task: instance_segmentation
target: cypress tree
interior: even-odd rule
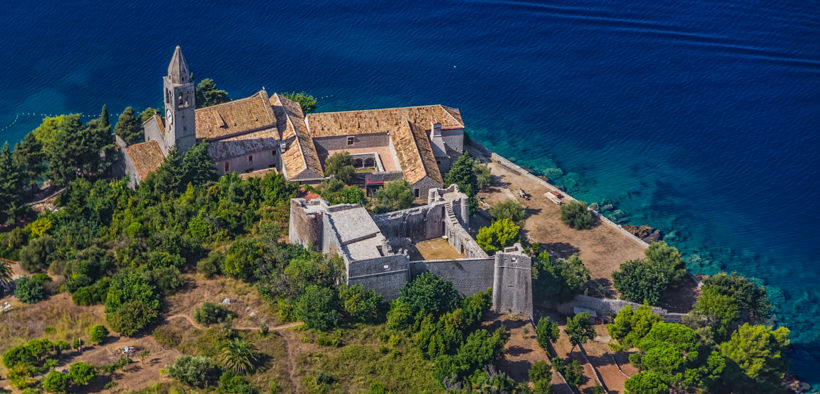
[[[141,125],[136,118],[133,108],[128,106],[119,117],[114,129],[114,133],[121,137],[129,145],[139,142],[143,139],[143,130]]]
[[[13,152],[13,159],[16,165],[20,170],[22,178],[22,184],[25,189],[30,190],[37,187],[37,179],[45,173],[45,161],[47,158],[43,146],[40,141],[36,138],[33,132],[26,135],[24,140],[15,145]]]

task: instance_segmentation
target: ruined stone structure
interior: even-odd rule
[[[353,156],[356,167],[370,173],[360,179],[370,187],[380,187],[384,182],[403,178],[411,184],[417,197],[424,197],[429,190],[443,187],[442,172],[450,168],[450,163],[463,153],[464,125],[458,109],[437,105],[339,112],[304,114],[299,104],[275,93],[271,96],[263,89],[248,97],[204,108],[196,108],[194,81],[181,49],[177,47],[163,79],[165,111],[144,122],[144,142],[128,146],[121,139],[116,142],[124,156],[124,169],[134,187],[160,166],[174,146],[183,154],[197,143],[208,141],[208,150],[218,174],[233,172],[245,173],[263,170],[280,171],[288,180],[306,183],[317,183],[325,178],[324,163],[326,158],[337,152],[348,152]]]
[[[465,229],[469,223],[467,196],[454,185],[446,189],[430,189],[428,193],[428,205],[372,216],[358,204],[342,204],[331,206],[324,200],[292,199],[290,209],[289,242],[331,254],[338,254],[344,260],[348,284],[359,284],[377,291],[389,300],[398,297],[400,289],[421,272],[430,272],[453,283],[456,289],[463,295],[470,295],[493,288],[493,311],[532,316],[531,261],[518,244],[488,257]],[[414,259],[410,251],[418,242],[444,238],[460,257],[451,259],[435,260]]]

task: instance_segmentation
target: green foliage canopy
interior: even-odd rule
[[[514,200],[506,200],[490,208],[489,212],[493,220],[496,221],[502,219],[508,219],[513,222],[520,225],[524,220],[526,216],[525,210],[521,204]]]
[[[479,229],[476,241],[480,247],[486,251],[491,252],[502,250],[506,247],[514,244],[518,239],[520,227],[510,220],[511,219],[503,218],[493,222],[490,226]]]
[[[354,162],[352,156],[347,152],[337,152],[326,159],[324,169],[325,175],[332,176],[346,184],[349,184],[355,174]]]
[[[195,88],[195,100],[197,108],[203,108],[214,105],[230,101],[230,100],[226,91],[218,89],[212,79],[207,78],[200,81]]]
[[[302,110],[303,114],[307,114],[312,112],[316,110],[317,104],[317,100],[313,96],[308,94],[305,92],[287,92],[282,95],[286,98],[296,102],[299,104]]]
[[[593,222],[593,217],[591,212],[589,211],[586,203],[581,201],[574,200],[560,206],[560,210],[561,220],[571,228],[579,230],[589,229]]]
[[[411,185],[405,179],[401,179],[397,181],[387,182],[383,188],[377,190],[374,195],[373,208],[374,213],[381,213],[405,209],[410,207],[414,199],[414,193]]]
[[[137,120],[133,107],[127,106],[119,117],[114,129],[114,133],[122,138],[128,145],[137,143],[144,139],[142,123]]]

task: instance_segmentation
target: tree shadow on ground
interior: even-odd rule
[[[688,313],[692,308],[700,293],[700,290],[692,278],[686,277],[679,283],[669,287],[663,295],[659,306],[673,313]]]
[[[580,252],[579,248],[569,243],[565,242],[556,242],[550,243],[541,244],[542,248],[548,251],[550,254],[552,256],[560,258],[568,258],[571,256]]]

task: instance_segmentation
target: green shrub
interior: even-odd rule
[[[113,313],[108,315],[108,321],[113,330],[124,336],[132,336],[155,322],[158,316],[158,311],[152,308],[141,301],[133,301],[128,303],[124,304]]]
[[[479,229],[476,241],[481,248],[488,252],[492,252],[502,250],[506,247],[513,245],[518,239],[520,227],[508,219],[504,218],[493,222],[490,226]]]
[[[48,297],[46,289],[45,283],[51,281],[50,277],[44,274],[36,274],[31,277],[23,276],[15,281],[15,289],[14,294],[21,302],[34,304]]]
[[[108,338],[109,332],[105,326],[101,325],[94,325],[90,330],[91,341],[96,343],[101,344]]]
[[[229,394],[256,394],[257,390],[242,376],[237,374],[234,372],[229,370],[222,373],[219,380],[219,392]],[[272,390],[272,394],[277,391]],[[275,382],[271,382],[275,386]]]
[[[317,100],[311,95],[305,92],[287,92],[283,94],[283,96],[293,101],[297,102],[302,110],[303,114],[307,114],[312,112],[316,109],[317,105]]]
[[[518,202],[514,200],[506,200],[490,208],[489,212],[493,220],[496,221],[502,219],[508,219],[513,222],[519,224],[523,222],[526,216],[525,208]]]
[[[222,268],[224,265],[225,255],[215,251],[210,253],[206,258],[200,260],[197,264],[197,272],[209,279],[217,275],[222,273]]]
[[[84,362],[77,362],[70,365],[69,369],[69,373],[73,382],[78,385],[85,385],[95,378],[97,376],[97,372],[93,366]]]
[[[336,291],[329,288],[312,285],[307,287],[305,291],[298,299],[295,306],[296,316],[305,323],[308,328],[326,331],[338,326],[340,321],[341,316],[339,302]]]
[[[400,291],[399,301],[407,304],[410,308],[410,316],[414,317],[418,312],[423,311],[430,313],[437,317],[445,313],[453,310],[459,307],[463,300],[451,282],[444,280],[437,276],[429,272],[424,272],[405,285]]]
[[[208,357],[196,357],[188,355],[184,355],[177,358],[174,363],[168,369],[168,373],[170,377],[179,381],[184,384],[194,387],[205,388],[211,386],[215,383],[219,370]]]
[[[325,176],[332,176],[346,184],[349,184],[355,174],[354,162],[352,156],[347,152],[336,152],[325,160]]]
[[[45,391],[53,393],[61,393],[66,392],[71,382],[71,378],[69,374],[53,370],[42,380],[42,386]]]
[[[46,234],[38,238],[31,239],[27,245],[20,250],[20,261],[23,268],[30,272],[39,272],[45,270],[50,264],[53,258],[57,245],[55,241],[51,236]]]
[[[581,230],[590,228],[593,222],[593,216],[585,202],[574,200],[562,205],[560,208],[561,220],[570,227],[576,229]]]
[[[339,297],[340,301],[346,314],[349,319],[355,322],[371,323],[374,324],[383,321],[384,315],[383,299],[381,294],[371,289],[365,289],[362,285],[344,286],[338,287]]]
[[[414,199],[414,192],[412,187],[404,178],[396,181],[387,182],[384,187],[376,191],[373,198],[373,211],[376,213],[381,213],[405,209],[410,207]]]
[[[194,316],[194,320],[200,324],[207,325],[221,323],[235,315],[234,313],[221,304],[216,304],[207,302],[195,310]]]
[[[612,274],[613,280],[613,285],[623,298],[630,301],[641,303],[646,302],[652,305],[657,305],[668,285],[668,279],[663,269],[644,260],[631,260],[621,264],[620,270]]]
[[[87,306],[100,304],[104,303],[107,295],[108,289],[110,285],[110,279],[106,277],[89,286],[81,287],[72,293],[72,300],[76,305]]]

